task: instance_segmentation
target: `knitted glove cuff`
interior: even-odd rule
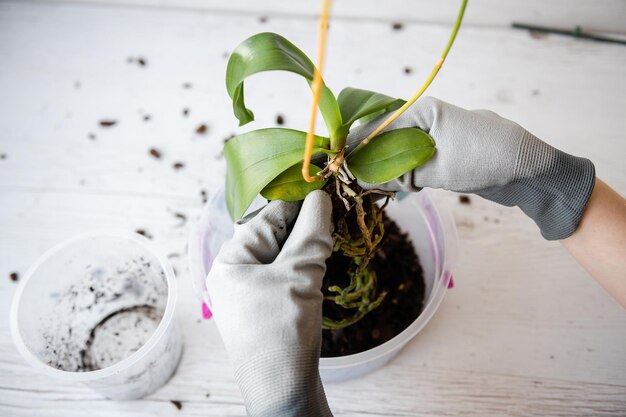
[[[590,160],[569,155],[550,146],[527,132],[521,141],[512,183],[503,186],[490,188],[476,193],[483,197],[507,206],[517,205],[538,224],[544,238],[548,240],[560,240],[568,237],[576,231],[595,184],[595,167]]]
[[[249,417],[333,417],[328,406],[319,374],[319,349],[304,349],[295,347],[288,349],[282,349],[261,353],[246,361],[236,370],[235,375],[244,399]]]

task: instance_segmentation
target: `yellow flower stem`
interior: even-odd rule
[[[392,114],[384,121],[359,144],[352,152],[355,152],[365,146],[375,137],[379,134],[390,124],[395,120],[414,103],[422,95],[432,82],[441,68],[455,39],[461,24],[468,0],[463,0],[453,31],[443,53],[437,62],[435,66],[424,83],[413,97],[412,97],[401,107]]]
[[[316,176],[310,176],[310,164],[312,155],[312,151],[314,143],[314,133],[317,111],[320,97],[322,82],[322,70],[324,62],[329,13],[331,0],[323,0],[323,6],[320,21],[320,29],[318,39],[318,57],[316,70],[314,66],[314,75],[311,87],[313,91],[313,98],[309,123],[309,127],[306,138],[303,164],[302,169],[303,178],[308,182],[313,182],[321,179]]]

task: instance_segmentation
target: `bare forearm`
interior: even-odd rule
[[[601,180],[596,178],[595,188],[588,203],[579,226],[575,233],[561,242],[582,266],[617,300],[626,308],[626,200],[613,190]]]

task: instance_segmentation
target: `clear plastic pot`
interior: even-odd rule
[[[357,354],[332,358],[320,358],[320,372],[324,382],[341,381],[357,377],[378,369],[394,357],[430,320],[439,306],[452,279],[452,269],[457,258],[457,248],[458,240],[453,220],[438,207],[427,189],[420,192],[404,195],[389,203],[386,210],[387,214],[398,223],[402,230],[407,231],[418,254],[423,271],[426,287],[424,309],[418,318],[400,334],[385,343],[374,348]],[[201,300],[210,307],[210,299],[205,284],[206,277],[214,259],[222,244],[233,235],[233,226],[225,206],[223,190],[218,190],[209,197],[199,222],[192,229],[189,244],[189,258],[191,275],[194,286]],[[257,201],[256,208],[262,203]]]
[[[70,239],[49,250],[28,271],[18,287],[14,297],[11,312],[11,330],[15,344],[26,361],[42,373],[67,381],[81,382],[110,399],[138,399],[156,390],[169,379],[178,365],[182,351],[182,340],[174,319],[177,291],[173,270],[166,259],[156,253],[145,238],[134,233],[118,232],[93,232]]]

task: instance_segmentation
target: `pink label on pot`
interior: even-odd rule
[[[454,283],[453,278],[454,277],[450,276],[450,281],[449,279],[448,287],[446,288],[450,289],[454,288]]]
[[[204,319],[209,319],[212,317],[212,313],[209,308],[205,303],[202,303],[202,314]]]

